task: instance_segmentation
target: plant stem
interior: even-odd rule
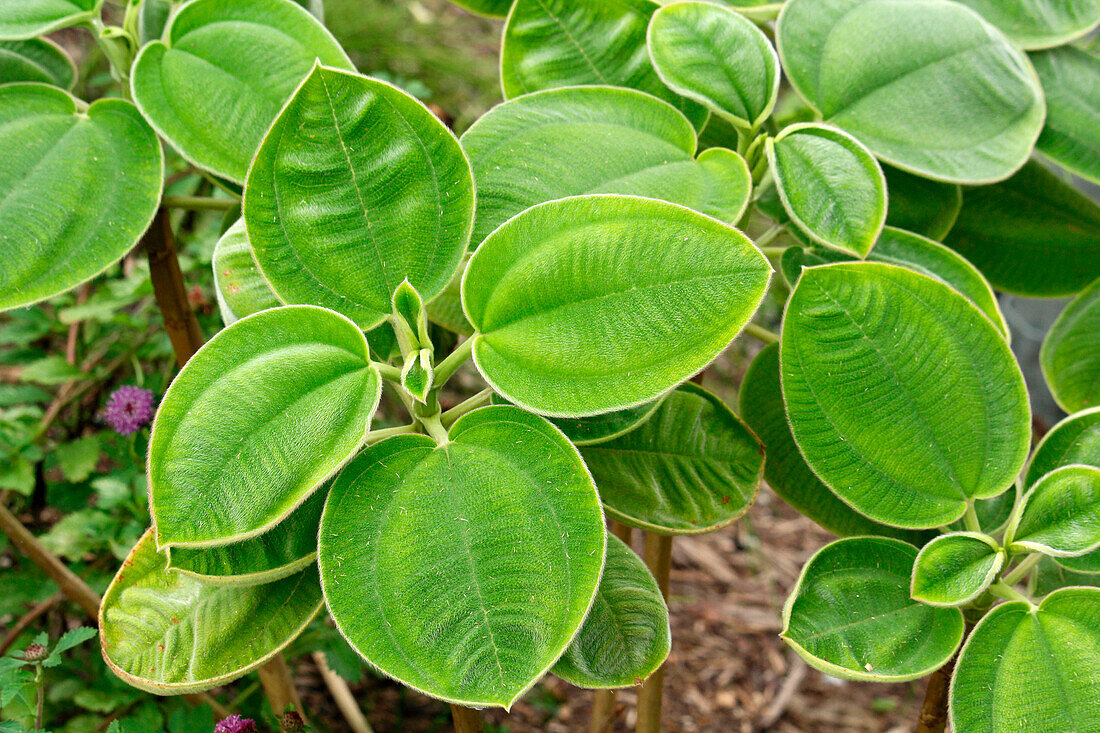
[[[780,340],[779,335],[769,330],[752,323],[748,323],[744,328],[743,332],[760,340],[767,344],[776,343]]]
[[[1024,558],[1017,567],[1008,573],[1002,578],[1002,582],[1009,586],[1013,586],[1020,582],[1027,574],[1031,570],[1041,562],[1043,556],[1039,553],[1034,553]]]
[[[444,426],[449,428],[454,422],[465,414],[474,410],[488,403],[492,397],[493,391],[487,388],[469,398],[441,414],[441,421]]]
[[[179,263],[168,210],[162,207],[158,210],[150,227],[142,239],[147,255],[155,297],[176,356],[178,366],[182,368],[188,360],[202,345],[203,337],[196,318],[188,300],[182,273]]]
[[[476,710],[451,703],[452,716],[455,733],[481,733],[484,729],[482,715]]]
[[[608,733],[616,717],[616,692],[613,688],[606,690],[596,690],[593,697],[593,706],[590,717],[588,733]],[[629,526],[616,521],[611,521],[609,531],[627,544],[631,544],[633,528]]]
[[[258,668],[258,676],[274,713],[278,716],[283,714],[288,707],[305,717],[300,698],[293,684],[292,675],[281,652]]]
[[[0,657],[7,653],[22,632],[26,630],[34,621],[63,599],[63,594],[57,593],[34,607],[21,617],[10,629],[0,643]]]
[[[449,443],[449,437],[447,429],[441,423],[440,414],[435,415],[421,416],[417,418],[420,423],[431,437],[441,446],[443,446]]]
[[[470,358],[473,344],[473,338],[467,338],[461,343],[445,358],[435,366],[433,386],[437,388],[445,384],[458,368]]]
[[[786,230],[786,224],[775,224],[759,236],[755,242],[757,248],[763,248]]]
[[[1035,606],[1034,602],[1029,597],[1002,581],[998,581],[990,586],[989,590],[994,595],[1003,599],[1011,601],[1021,601],[1025,602],[1030,606]]]
[[[943,733],[946,727],[948,716],[948,705],[950,680],[954,669],[956,657],[951,660],[931,674],[918,718],[916,733]]]
[[[417,427],[414,423],[402,426],[368,431],[366,438],[365,444],[371,444],[376,443],[396,435],[408,434],[417,432]]]
[[[202,210],[221,211],[231,210],[240,205],[240,200],[229,198],[220,198],[197,196],[165,196],[162,200],[162,206],[166,208],[185,209],[198,211]]]
[[[39,730],[43,728],[44,710],[44,698],[45,690],[42,681],[42,675],[43,669],[41,663],[35,663],[35,670],[36,702],[36,722],[35,727]]]
[[[387,380],[399,384],[401,383],[401,377],[402,371],[399,367],[381,362],[373,362],[373,364],[378,370],[381,376]]]
[[[976,513],[975,506],[973,501],[969,501],[963,518],[966,529],[971,532],[982,533],[981,525]]]
[[[324,681],[343,716],[354,733],[373,733],[373,729],[357,703],[346,681],[333,671],[329,666],[323,652],[313,652],[312,657]]]
[[[776,246],[774,247],[759,247],[760,251],[768,258],[780,257],[790,248],[786,246]]]
[[[638,693],[638,701],[636,733],[659,733],[661,729],[661,713],[665,664],[662,664],[641,686]],[[662,594],[667,602],[671,561],[672,537],[645,532],[644,560],[657,582]]]

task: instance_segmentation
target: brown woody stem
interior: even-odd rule
[[[484,730],[483,725],[483,720],[480,712],[474,709],[454,704],[451,704],[452,717],[454,726],[455,733],[480,733]]]
[[[273,711],[277,716],[281,716],[288,708],[293,710],[305,717],[299,696],[294,686],[290,671],[282,654],[278,654],[257,669],[259,678]]]
[[[181,368],[202,345],[203,339],[197,320],[190,306],[178,258],[168,210],[159,208],[151,225],[142,240],[148,259],[155,298],[163,318],[165,329],[171,341],[178,364]]]
[[[636,733],[658,733],[661,729],[661,714],[665,665],[661,665],[643,684],[639,690]],[[645,532],[644,560],[657,582],[662,594],[667,601],[671,560],[672,537]]]
[[[948,716],[948,703],[950,679],[955,666],[955,657],[949,662],[935,671],[929,678],[928,685],[923,703],[918,718],[916,733],[943,733],[946,727]]]

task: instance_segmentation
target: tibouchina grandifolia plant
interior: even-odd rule
[[[717,530],[745,513],[763,477],[782,498],[841,538],[811,557],[784,610],[784,639],[814,667],[844,678],[897,682],[933,675],[918,730],[967,733],[1100,731],[1100,416],[1100,208],[1069,184],[1065,171],[1100,183],[1099,60],[1083,39],[1100,21],[1096,0],[991,2],[939,0],[789,0],[785,3],[564,0],[462,0],[467,10],[504,17],[500,103],[458,139],[420,103],[391,84],[360,75],[318,19],[292,0],[129,1],[120,26],[104,25],[100,0],[0,0],[0,33],[16,76],[0,87],[0,140],[8,156],[0,173],[0,308],[22,307],[80,285],[168,224],[165,206],[226,208],[226,228],[213,257],[224,328],[192,356],[166,297],[162,303],[182,367],[156,411],[147,459],[152,525],[104,595],[99,617],[104,658],[121,679],[157,694],[198,693],[270,663],[323,610],[357,652],[384,674],[452,705],[458,730],[477,730],[479,707],[509,707],[546,673],[600,691],[640,684],[638,731],[660,730],[661,665],[670,649],[666,583],[671,536]],[[1074,296],[1042,345],[1041,365],[1057,402],[1072,414],[1039,441],[994,288],[1024,296]],[[66,92],[72,66],[40,35],[75,24],[95,31],[127,97],[83,102]],[[766,342],[741,384],[740,416],[691,380],[743,332]],[[217,199],[165,199],[161,140],[226,191]],[[487,388],[446,411],[439,390],[470,360]],[[407,425],[371,429],[385,387],[408,414]],[[784,310],[780,335],[748,322],[766,298]],[[642,529],[648,566],[604,525],[610,517],[620,537]],[[599,692],[592,729],[604,730],[615,707]]]

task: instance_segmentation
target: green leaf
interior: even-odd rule
[[[581,418],[565,418],[557,417],[549,418],[552,423],[559,428],[574,445],[579,447],[603,443],[631,432],[650,419],[661,404],[662,398],[630,408]],[[507,404],[506,400],[495,394],[491,398],[494,404]]]
[[[552,416],[578,417],[622,409],[653,400],[706,365],[729,344],[760,305],[771,271],[764,256],[738,231],[702,214],[666,202],[627,196],[597,195],[563,199],[535,206],[508,221],[487,238],[469,262],[462,289],[465,312],[477,331],[472,351],[479,370],[496,391],[518,405]]]
[[[1030,437],[1030,411],[1022,374],[1001,334],[971,302],[945,284],[902,267],[877,263],[840,263],[805,269],[788,303],[781,344],[782,389],[793,434],[809,466],[836,493],[860,513],[883,523],[912,528],[935,528],[962,517],[969,499],[995,497],[1011,486],[1026,460]]]
[[[434,348],[428,329],[427,313],[422,298],[409,281],[405,279],[392,294],[392,314],[391,321],[402,351],[407,356],[421,349],[432,352]],[[430,367],[430,358],[427,363]]]
[[[98,435],[88,435],[71,442],[60,445],[54,451],[64,478],[69,481],[76,482],[85,481],[95,469],[100,455],[101,441]]]
[[[1047,48],[1068,43],[1087,34],[1100,23],[1100,5],[1093,0],[958,0],[976,11],[1000,29],[1018,46],[1025,49]]]
[[[1096,731],[1100,715],[1100,697],[1095,695],[1100,683],[1100,590],[1095,588],[1065,588],[1049,594],[1037,608],[1019,600],[997,606],[978,623],[962,650],[950,688],[950,716],[953,729],[962,733],[998,733],[1002,731],[1042,731],[1046,733],[1083,733]]]
[[[1100,405],[1100,277],[1075,298],[1061,313],[1044,339],[1040,353],[1040,362],[1045,379],[1055,399],[1062,408],[1070,413]]]
[[[188,161],[236,183],[243,183],[250,163],[260,143],[281,108],[316,62],[352,70],[351,61],[325,27],[298,4],[284,0],[194,0],[179,10],[164,33],[164,40],[146,44],[135,60],[130,80],[134,101],[153,126]]]
[[[132,104],[118,99],[101,99],[87,107],[61,89],[31,82],[0,86],[0,148],[6,152],[0,175],[0,260],[6,264],[0,271],[0,310],[26,305],[60,294],[99,274],[123,256],[147,228],[158,205],[163,175],[163,157],[157,137]]]
[[[309,306],[288,306],[256,313],[222,330],[191,358],[168,389],[155,417],[150,440],[150,504],[158,546],[205,546],[227,544],[260,534],[291,512],[360,448],[380,396],[381,378],[369,361],[366,340],[355,325],[335,312]]]
[[[662,8],[653,14],[648,27],[647,44],[651,60],[662,81],[673,91],[703,104],[736,126],[755,130],[771,113],[777,100],[780,80],[779,59],[767,37],[754,23],[735,11],[709,2],[677,2]]]
[[[835,541],[820,550],[807,563],[784,608],[782,637],[812,667],[839,678],[885,682],[899,682],[921,678],[943,665],[953,656],[964,635],[963,615],[957,608],[936,608],[911,599],[908,589],[918,549],[900,540],[881,537],[855,537]]]
[[[611,0],[603,2],[577,2],[573,0],[515,0],[504,30],[501,49],[501,79],[505,99],[536,91],[565,86],[596,84],[633,88],[661,98],[673,104],[685,114],[697,130],[702,128],[708,116],[706,108],[673,92],[661,82],[646,50],[646,33],[651,16],[661,6],[650,0]]]
[[[427,304],[427,313],[430,321],[446,329],[458,334],[468,336],[472,335],[473,329],[466,318],[461,301],[461,282],[465,272],[465,268],[461,268],[455,272],[454,276],[441,293],[431,302]],[[475,232],[477,225],[475,221]]]
[[[787,420],[780,387],[779,346],[774,343],[764,348],[753,360],[742,381],[739,407],[742,418],[763,443],[765,451],[764,477],[773,491],[794,508],[829,531],[841,536],[872,535],[895,537],[919,546],[931,536],[927,533],[901,529],[877,523],[858,513],[838,498],[809,468],[796,445]]]
[[[1041,478],[1025,495],[1016,520],[1011,523],[1006,533],[1005,544],[1010,551],[1023,552],[1039,552],[1056,557],[1081,555],[1100,547],[1100,468],[1083,465],[1068,465],[1056,469]]]
[[[956,252],[939,243],[913,233],[885,226],[867,260],[901,266],[943,282],[966,297],[983,312],[1007,340],[1010,336],[1010,331],[990,285],[976,268]],[[851,257],[835,252],[790,247],[784,254],[782,261],[785,276],[789,282],[796,282],[802,268],[829,262],[851,261]]]
[[[528,94],[498,105],[477,121],[462,137],[462,145],[469,154],[478,188],[477,212],[472,241],[479,243],[505,221],[536,204],[573,195],[592,193],[622,193],[658,198],[684,205],[729,223],[737,221],[748,203],[752,183],[746,162],[734,152],[722,149],[707,150],[696,159],[697,138],[688,120],[668,103],[634,90],[602,86],[563,88]]]
[[[640,684],[664,662],[670,652],[670,631],[668,610],[657,583],[639,557],[618,537],[609,535],[606,563],[592,607],[576,637],[552,669],[553,674],[576,686],[589,689],[602,689],[626,687]]]
[[[0,39],[28,39],[49,33],[62,28],[85,23],[97,15],[103,0],[3,0],[0,4]]]
[[[450,0],[456,5],[476,14],[494,18],[505,18],[512,5],[513,0]]]
[[[253,585],[271,582],[294,574],[314,561],[317,553],[317,533],[328,488],[324,486],[313,493],[287,517],[264,533],[232,544],[200,548],[178,547],[168,548],[167,569],[189,575],[208,584],[221,585]]]
[[[422,349],[410,355],[406,361],[401,373],[401,382],[402,388],[418,401],[422,403],[426,403],[428,394],[432,389],[435,378],[431,351],[427,349]]]
[[[442,291],[461,262],[471,231],[474,209],[473,181],[469,163],[456,138],[423,104],[389,83],[317,65],[267,132],[250,171],[243,201],[244,216],[255,259],[274,292],[285,302],[321,305],[343,313],[367,329],[380,323],[391,314],[393,292],[407,278],[426,302]]]
[[[40,358],[28,364],[20,370],[19,375],[20,380],[26,382],[33,382],[46,385],[55,385],[74,380],[88,379],[90,375],[82,371],[77,367],[69,363],[63,356],[57,355]]]
[[[625,524],[660,534],[702,534],[730,524],[749,509],[758,491],[764,462],[763,449],[755,436],[717,397],[691,382],[674,389],[644,424],[616,439],[583,448],[582,455],[596,482],[603,504],[610,515]]]
[[[1100,207],[1039,163],[1032,161],[1010,179],[1002,183],[965,190],[961,214],[944,242],[978,267],[997,290],[1033,297],[1056,297],[1076,294],[1100,276]]]
[[[449,442],[438,447],[428,436],[403,434],[372,445],[354,459],[334,482],[320,526],[319,562],[325,597],[337,626],[353,648],[382,672],[425,694],[464,705],[509,707],[546,672],[569,646],[595,597],[607,545],[597,491],[575,448],[547,420],[503,404],[479,409],[460,418],[450,429]]]
[[[1058,423],[1047,433],[1035,449],[1025,475],[1024,485],[1029,488],[1050,472],[1060,467],[1075,464],[1089,465],[1100,468],[1100,406],[1071,415]]]
[[[777,137],[766,142],[768,160],[784,207],[797,226],[817,242],[861,258],[867,256],[883,228],[887,204],[886,184],[882,171],[873,155],[853,137],[836,129],[811,123],[788,126]]]
[[[1030,58],[1040,78],[1046,99],[1047,113],[1045,125],[1037,143],[1037,149],[1047,157],[1078,175],[1100,185],[1100,137],[1095,122],[1100,111],[1100,62],[1096,55],[1071,46],[1031,54]]]
[[[83,626],[68,631],[62,635],[52,649],[48,658],[44,661],[43,666],[48,667],[54,667],[61,663],[60,655],[69,650],[84,643],[97,635],[97,629]]]
[[[167,571],[165,555],[157,552],[152,529],[144,534],[106,591],[98,616],[103,656],[111,670],[127,684],[159,695],[195,692],[219,686],[250,672],[277,654],[304,630],[323,606],[316,568],[310,567],[288,578],[263,585],[232,587],[207,585],[180,573]]]
[[[911,598],[929,605],[950,607],[966,605],[986,590],[1000,572],[1005,560],[1005,553],[990,536],[974,532],[955,532],[935,538],[921,549],[915,561],[911,582]]]
[[[257,267],[247,235],[244,219],[238,219],[222,236],[215,245],[212,261],[216,297],[224,324],[230,325],[245,316],[282,305]]]
[[[49,84],[69,90],[73,86],[76,76],[75,64],[62,48],[50,40],[41,37],[27,40],[0,41],[0,84],[16,82],[37,82]]]
[[[797,92],[829,122],[853,134],[881,159],[921,176],[962,183],[986,183],[1006,178],[1026,161],[1044,122],[1043,92],[1025,55],[1011,45],[1001,32],[965,6],[943,0],[789,0],[780,15],[776,35],[784,69]]]
[[[962,205],[962,190],[959,185],[935,181],[917,176],[889,165],[883,165],[882,169],[886,180],[888,195],[887,225],[919,234],[937,241],[942,240],[950,230],[958,216]]]

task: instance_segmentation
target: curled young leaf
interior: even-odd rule
[[[477,332],[472,350],[477,367],[497,392],[516,404],[551,416],[578,417],[627,408],[655,399],[705,366],[729,344],[760,305],[771,273],[766,259],[740,231],[675,204],[630,196],[594,195],[563,199],[535,206],[508,221],[485,240],[469,262],[462,288],[464,310]]]
[[[163,178],[163,154],[155,134],[131,103],[118,99],[101,99],[87,107],[61,89],[37,83],[19,83],[0,86],[0,150],[5,151],[0,180],[0,310],[27,305],[64,292],[104,271],[132,248],[149,225],[158,204]]]
[[[390,316],[394,291],[406,278],[426,302],[443,290],[461,262],[471,231],[474,209],[474,188],[469,162],[453,134],[420,102],[389,83],[317,65],[281,112],[266,135],[249,172],[243,203],[243,213],[256,261],[274,291],[285,302],[321,305],[345,314],[367,330]]]
[[[1053,556],[1072,556],[1081,555],[1100,547],[1100,468],[1078,464],[1059,467],[1041,478],[1024,496],[1016,518],[1006,532],[1005,543],[1010,551],[1039,552]]]
[[[804,270],[788,303],[781,344],[782,389],[793,434],[809,466],[836,493],[858,511],[875,520],[900,527],[933,528],[953,522],[964,514],[969,499],[995,497],[1011,486],[1026,460],[1030,436],[1030,410],[1022,375],[1001,333],[969,300],[941,282],[903,267],[871,262],[822,265]]]
[[[732,224],[740,217],[748,203],[752,180],[744,159],[727,149],[706,150],[696,158],[697,137],[688,120],[667,102],[635,90],[603,86],[563,88],[523,95],[491,109],[462,136],[462,144],[470,157],[479,192],[473,240],[477,244],[508,219],[533,205],[568,196],[592,193],[614,193],[640,195],[678,203]]]
[[[19,82],[40,82],[71,90],[76,80],[77,71],[73,61],[59,45],[45,38],[35,38],[27,40],[0,41],[0,84]]]
[[[921,549],[915,561],[911,582],[911,595],[914,599],[933,606],[962,606],[972,601],[989,587],[1004,564],[1005,553],[990,536],[974,532],[956,532],[935,538]]]
[[[698,534],[713,531],[734,521],[749,509],[758,491],[765,457],[759,441],[719,398],[693,383],[685,383],[669,394],[645,424],[617,438],[581,449],[587,466],[592,473],[608,514],[625,524],[660,534]]]
[[[309,567],[281,580],[261,585],[241,586],[215,586],[167,569],[167,556],[157,551],[152,529],[142,536],[106,591],[98,614],[103,657],[113,672],[130,685],[158,695],[184,694],[213,688],[229,682],[262,665],[295,639],[324,606],[316,569]]]
[[[994,733],[1011,730],[1029,730],[1049,732],[1094,731],[1100,718],[1100,698],[1096,694],[1100,679],[1100,589],[1075,587],[1056,590],[1035,607],[1019,600],[995,606],[975,627],[960,654],[950,688],[950,716],[953,729],[961,733]]]
[[[1040,353],[1040,363],[1044,376],[1054,398],[1063,409],[1070,413],[1100,405],[1100,277],[1066,306],[1045,337]]]
[[[963,639],[964,619],[958,608],[937,608],[911,599],[909,590],[917,549],[903,541],[882,537],[854,537],[835,541],[820,550],[808,561],[784,607],[782,636],[810,666],[832,675],[848,679],[889,682],[920,679],[951,659]]]
[[[707,108],[674,93],[661,82],[646,51],[646,33],[651,16],[661,6],[651,0],[616,0],[612,2],[577,2],[573,0],[515,0],[505,26],[501,49],[501,81],[505,99],[536,91],[565,86],[604,84],[637,89],[668,101],[682,111],[697,129],[701,129],[708,116]]]
[[[1026,161],[1042,126],[1045,110],[1041,87],[1026,57],[996,28],[965,6],[946,0],[788,0],[780,14],[776,35],[784,69],[795,90],[829,122],[855,135],[882,160],[919,175],[959,183],[987,183],[1006,178]]]
[[[1030,54],[1031,60],[1041,81],[1047,103],[1047,114],[1045,124],[1037,143],[1038,151],[1070,171],[1100,185],[1100,132],[1096,123],[1100,93],[1100,59],[1093,53],[1071,46]],[[1100,2],[1094,6],[1100,9]]]
[[[755,130],[771,113],[776,103],[780,82],[779,59],[767,37],[753,22],[734,10],[709,2],[676,2],[655,12],[650,20],[647,36],[649,55],[661,80],[675,92],[703,104],[738,127]]]
[[[135,60],[131,75],[131,89],[136,104],[158,132],[190,162],[236,183],[243,183],[251,161],[265,133],[288,98],[316,62],[353,69],[343,49],[318,20],[296,3],[285,0],[193,0],[180,9],[164,32],[164,39],[145,44]]]
[[[670,652],[670,633],[668,609],[656,581],[640,558],[618,537],[609,534],[606,562],[594,602],[580,630],[564,654],[551,669],[552,673],[573,685],[588,689],[603,689],[627,687],[640,684],[664,662]]]
[[[319,560],[324,594],[336,624],[353,648],[381,671],[426,694],[463,705],[509,707],[553,665],[573,640],[595,597],[606,550],[606,536],[596,488],[575,448],[547,421],[513,406],[497,405],[467,413],[451,427],[447,444],[439,445],[424,435],[400,435],[372,445],[356,457],[334,482],[321,522]]]
[[[882,171],[874,157],[857,139],[837,129],[815,124],[800,124],[787,127],[774,139],[766,142],[768,160],[784,208],[798,227],[819,243],[862,258],[867,256],[884,226],[887,202],[886,184]]]
[[[352,322],[334,312],[310,306],[286,306],[256,313],[222,330],[192,357],[169,387],[158,410],[151,433],[149,473],[150,505],[158,546],[208,546],[237,542],[261,533],[284,518],[354,454],[364,440],[380,396],[381,378],[369,359],[366,339]]]

